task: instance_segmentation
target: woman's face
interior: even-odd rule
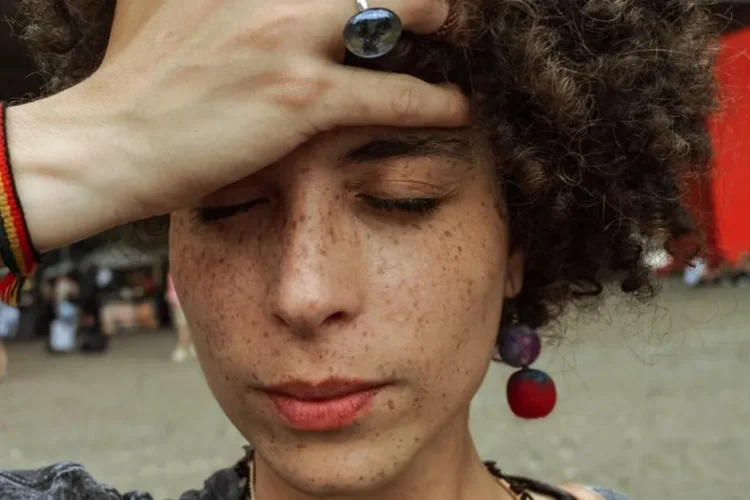
[[[424,130],[348,129],[323,134],[277,164],[202,201],[200,209],[173,214],[171,228],[171,254],[174,282],[184,306],[206,378],[222,409],[278,476],[302,491],[350,491],[370,489],[398,474],[417,456],[451,433],[466,437],[469,405],[485,374],[492,355],[504,298],[519,292],[521,271],[520,258],[508,258],[508,236],[491,161],[477,133]]]

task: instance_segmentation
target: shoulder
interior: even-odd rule
[[[67,498],[107,500],[152,500],[149,494],[133,493],[123,496],[110,486],[98,482],[79,464],[72,462],[64,462],[37,469],[8,471],[0,471],[0,497],[4,500],[46,500],[50,498]]]
[[[51,498],[85,500],[154,500],[150,494],[143,492],[132,492],[120,495],[113,487],[96,481],[80,464],[72,462],[64,462],[37,469],[8,471],[0,470],[0,500],[47,500]],[[180,500],[241,500],[246,486],[246,481],[237,465],[236,466],[215,472],[206,480],[202,489],[187,491],[180,496]]]
[[[623,494],[610,489],[597,486],[587,486],[575,484],[566,484],[561,486],[561,488],[571,494],[578,500],[632,500],[631,498]]]

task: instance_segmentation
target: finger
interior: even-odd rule
[[[400,19],[404,29],[419,34],[431,34],[437,32],[445,23],[449,15],[449,7],[448,0],[363,0],[368,8],[381,8],[390,10],[397,14]],[[342,30],[348,20],[358,12],[359,8],[357,0],[329,0],[332,7],[331,11],[333,15],[332,22],[338,22]]]
[[[348,23],[359,11],[359,2],[363,1],[369,9],[381,8],[390,10],[398,16],[403,30],[421,34],[432,34],[440,30],[445,25],[450,9],[447,0],[305,0],[299,1],[291,6],[286,3],[280,2],[273,6],[265,7],[264,16],[272,18],[277,15],[279,21],[273,24],[278,32],[280,26],[290,25],[290,19],[294,18],[294,26],[285,28],[285,39],[291,44],[315,52],[322,51],[340,62],[345,51],[344,30]]]
[[[385,73],[355,68],[350,68],[336,65],[331,69],[334,84],[331,89],[320,103],[320,110],[327,115],[321,119],[330,127],[343,126],[365,126],[440,127],[450,128],[468,125],[472,119],[469,99],[453,86],[442,86],[430,84],[409,75]]]
[[[439,31],[446,23],[449,16],[449,10],[448,0],[363,0],[369,9],[380,8],[387,9],[395,13],[398,17],[404,30],[420,34],[432,34]],[[344,29],[347,24],[359,11],[358,0],[328,0],[325,11],[316,12],[316,16],[321,15],[326,17],[315,23],[313,28],[319,31],[309,39],[319,40],[326,39],[326,51],[340,61],[345,50]]]

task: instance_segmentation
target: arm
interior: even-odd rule
[[[9,154],[19,199],[23,207],[32,241],[40,252],[46,251],[67,245],[129,221],[131,214],[123,210],[133,204],[128,202],[127,185],[119,181],[118,176],[124,169],[123,155],[117,154],[125,135],[109,120],[86,105],[87,100],[78,97],[80,90],[76,88],[43,100],[8,108],[6,127]]]

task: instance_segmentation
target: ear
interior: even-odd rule
[[[505,289],[505,298],[508,299],[515,298],[520,292],[523,286],[523,282],[525,257],[521,250],[510,251],[506,266]]]

